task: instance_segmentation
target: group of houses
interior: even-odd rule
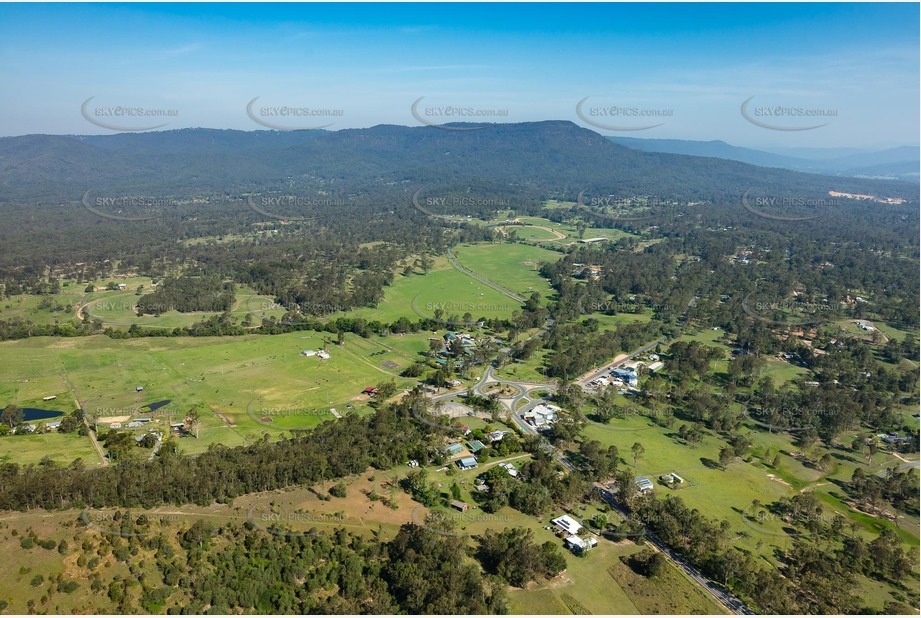
[[[446,365],[449,358],[453,358],[453,364],[456,366],[462,366],[465,361],[461,358],[457,358],[452,354],[451,347],[455,341],[459,341],[462,347],[464,356],[468,357],[472,356],[477,346],[475,338],[468,333],[461,333],[450,331],[443,335],[442,342],[443,346],[441,350],[437,352],[436,364],[441,365]],[[432,340],[438,341],[436,338]]]

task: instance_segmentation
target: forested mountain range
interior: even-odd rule
[[[917,187],[870,180],[824,177],[756,167],[733,161],[633,150],[570,122],[548,121],[516,124],[473,125],[476,130],[449,130],[433,127],[378,126],[366,129],[280,132],[195,129],[103,136],[67,136],[33,135],[0,139],[0,200],[75,201],[89,188],[171,195],[229,194],[275,186],[325,187],[350,193],[373,187],[377,189],[402,183],[441,183],[484,179],[554,192],[577,193],[589,187],[625,196],[643,194],[700,200],[733,197],[748,189],[815,195],[834,191],[917,195]]]

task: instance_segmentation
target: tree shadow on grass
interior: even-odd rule
[[[700,460],[703,465],[708,468],[718,470],[724,470],[724,467],[718,462],[706,457],[701,457]]]

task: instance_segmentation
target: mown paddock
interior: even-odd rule
[[[545,302],[548,297],[555,295],[547,280],[540,275],[539,270],[541,262],[555,262],[561,259],[565,254],[529,245],[503,242],[495,243],[462,244],[454,248],[453,252],[459,262],[466,268],[525,298],[537,291]]]
[[[384,298],[376,308],[362,308],[334,314],[330,317],[358,317],[368,320],[379,320],[383,322],[392,322],[403,317],[415,322],[420,318],[435,318],[436,309],[443,310],[443,320],[453,316],[459,320],[469,311],[473,320],[483,317],[492,318],[511,318],[514,312],[521,311],[521,304],[488,286],[465,275],[451,267],[444,258],[438,258],[434,269],[423,275],[421,271],[409,275],[397,274],[392,285],[384,288]]]
[[[202,411],[200,438],[182,438],[180,447],[187,452],[199,452],[215,441],[234,446],[268,433],[274,436],[287,429],[308,428],[332,418],[331,407],[343,414],[365,410],[366,397],[359,396],[363,388],[394,378],[399,389],[412,386],[417,381],[397,377],[400,372],[414,362],[419,352],[427,350],[430,332],[401,336],[397,352],[385,346],[386,338],[363,339],[348,333],[344,347],[336,345],[331,334],[304,331],[272,336],[153,338],[114,340],[101,336],[66,339],[35,338],[0,343],[0,393],[7,397],[3,402],[33,407],[39,394],[60,393],[55,403],[63,406],[62,411],[69,412],[79,400],[91,416],[145,415],[140,406],[154,401],[170,400],[170,404],[153,415],[158,423],[150,427],[164,428],[168,419],[179,423],[193,407]],[[328,348],[330,360],[302,356],[301,351]],[[142,394],[136,391],[137,386],[144,386]]]

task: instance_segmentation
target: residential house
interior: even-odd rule
[[[637,477],[633,480],[636,486],[640,493],[644,494],[652,492],[654,488],[654,484],[648,478],[642,477]]]
[[[597,540],[593,537],[583,539],[575,535],[568,536],[565,541],[567,547],[573,552],[578,554],[586,551],[596,546],[597,546]]]
[[[582,529],[582,525],[568,515],[563,515],[550,521],[555,526],[561,531],[568,533],[570,535],[576,535]]]

